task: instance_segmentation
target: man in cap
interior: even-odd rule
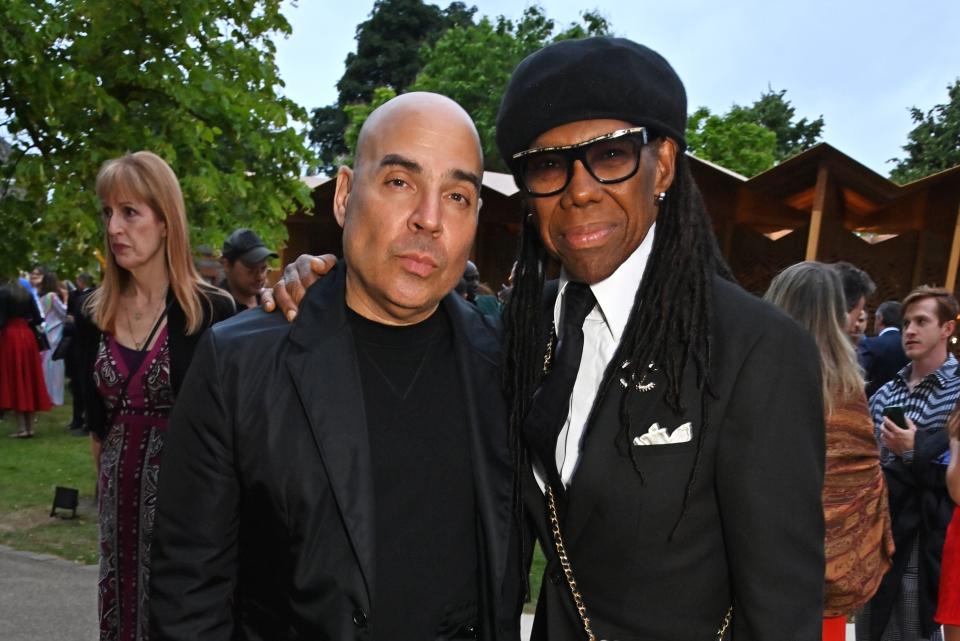
[[[531,639],[542,641],[578,641],[586,638],[696,641],[733,635],[738,641],[820,640],[824,573],[822,486],[824,467],[824,426],[818,358],[812,339],[794,321],[735,285],[718,251],[705,209],[683,153],[686,112],[685,88],[669,64],[652,50],[621,38],[593,38],[555,43],[529,56],[516,69],[504,95],[497,121],[497,144],[523,193],[525,213],[515,284],[505,314],[505,386],[511,397],[510,435],[527,453],[519,461],[519,507],[530,517],[548,559]],[[290,315],[299,290],[315,260],[289,267],[284,286],[273,289],[279,305]],[[544,283],[550,256],[562,264],[560,281]]]
[[[279,257],[276,253],[267,248],[259,236],[253,230],[243,228],[233,231],[223,244],[221,261],[225,277],[219,286],[229,292],[235,300],[237,310],[241,311],[260,305],[260,294],[266,282],[266,275],[268,270],[267,259]]]
[[[601,639],[717,639],[728,629],[736,640],[820,640],[824,562],[821,494],[824,465],[824,426],[817,352],[809,336],[783,314],[737,287],[720,256],[705,209],[685,158],[686,97],[682,82],[665,59],[644,46],[617,37],[558,42],[531,55],[516,68],[505,93],[497,120],[497,144],[523,193],[526,210],[516,282],[506,316],[506,379],[513,397],[511,427],[527,444],[533,468],[524,495],[548,560],[532,638],[553,641],[581,639],[588,627]],[[543,283],[548,255],[563,264],[559,282]]]

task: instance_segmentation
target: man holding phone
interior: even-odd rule
[[[958,302],[947,289],[923,286],[914,290],[903,301],[903,348],[910,362],[871,398],[870,407],[881,449],[881,460],[889,490],[894,537],[897,548],[892,569],[885,577],[876,595],[856,621],[858,641],[938,640],[943,638],[934,622],[942,547],[953,506],[946,491],[945,476],[949,440],[944,426],[960,394],[957,358],[948,351],[948,343],[956,328]]]

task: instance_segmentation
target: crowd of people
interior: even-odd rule
[[[960,309],[951,292],[928,286],[877,306],[870,337],[866,310],[877,288],[864,271],[848,263],[799,262],[776,275],[762,300],[738,287],[719,252],[685,154],[686,89],[667,61],[643,45],[613,37],[554,43],[526,58],[513,73],[497,118],[497,144],[523,195],[521,243],[509,284],[496,296],[468,258],[477,226],[483,158],[475,125],[460,105],[438,94],[404,93],[376,109],[360,129],[354,164],[337,173],[333,215],[343,229],[343,257],[300,257],[273,289],[264,289],[271,249],[249,228],[233,231],[219,253],[189,246],[187,214],[177,177],[163,158],[144,150],[105,162],[95,183],[106,238],[101,286],[84,276],[73,291],[42,268],[0,290],[0,407],[16,415],[18,438],[32,435],[34,414],[62,402],[65,371],[76,403],[72,425],[90,432],[98,476],[101,568],[98,583],[101,639],[516,639],[535,539],[547,558],[532,634],[535,641],[626,639],[839,640],[854,615],[858,641],[941,640],[960,641],[960,373],[950,347]],[[561,263],[559,280],[546,279],[550,259]],[[66,339],[72,356],[56,358]]]

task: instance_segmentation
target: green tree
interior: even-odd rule
[[[347,105],[344,109],[347,120],[344,137],[346,145],[349,150],[355,150],[361,127],[372,112],[378,107],[389,101],[397,95],[396,91],[390,87],[379,87],[374,90],[370,102]],[[344,159],[344,164],[352,164],[352,152],[351,156]]]
[[[344,73],[337,84],[338,96],[337,103],[313,109],[310,123],[310,139],[320,158],[319,170],[331,175],[349,152],[344,136],[349,120],[345,109],[349,105],[368,103],[373,97],[376,88],[387,87],[398,93],[403,92],[413,81],[421,67],[421,49],[423,45],[432,43],[446,30],[452,27],[471,24],[476,7],[468,7],[462,2],[454,1],[444,9],[420,0],[376,0],[369,18],[356,27],[357,51],[347,54]]]
[[[347,54],[344,73],[337,84],[340,106],[369,101],[376,87],[389,87],[400,93],[412,83],[421,67],[420,51],[423,43],[433,43],[447,28],[471,23],[476,8],[467,9],[462,2],[454,2],[445,10],[421,0],[376,0],[369,19],[359,24],[356,30],[357,52]]]
[[[890,175],[891,179],[902,184],[913,181],[934,173],[960,165],[960,77],[947,87],[949,101],[935,106],[925,114],[915,106],[910,109],[911,117],[915,126],[908,135],[908,142],[901,148],[909,154],[904,158],[895,158],[888,161],[896,164]]]
[[[318,156],[318,162],[317,171],[331,175],[335,173],[338,165],[349,152],[344,139],[344,135],[348,122],[348,118],[343,108],[335,104],[315,108],[311,111],[308,135],[312,146]]]
[[[747,111],[741,108],[732,110],[724,116],[713,115],[706,107],[700,107],[688,119],[686,136],[689,151],[696,156],[708,160],[745,176],[751,177],[773,166],[775,162],[777,139],[774,132],[756,122]]]
[[[748,177],[753,176],[772,167],[776,164],[813,146],[819,141],[825,123],[822,116],[812,121],[805,119],[795,120],[795,109],[785,97],[786,91],[770,89],[749,107],[734,104],[726,115],[714,115],[705,107],[701,107],[688,118],[687,133],[688,146],[691,153]]]
[[[495,121],[501,98],[514,67],[526,56],[553,41],[609,34],[609,23],[597,12],[584,12],[581,23],[575,23],[555,34],[555,22],[548,18],[542,8],[535,5],[527,8],[516,24],[502,16],[493,21],[484,16],[476,25],[451,28],[432,45],[424,48],[422,55],[424,66],[410,89],[437,92],[451,97],[464,107],[473,118],[480,134],[487,169],[506,172],[506,167],[499,155],[495,142]]]
[[[785,97],[786,89],[778,91],[769,88],[753,105],[747,108],[734,107],[734,109],[745,109],[755,122],[774,132],[776,139],[775,160],[780,162],[817,144],[821,138],[824,122],[822,115],[813,121],[808,121],[806,117],[795,122],[795,109]]]
[[[281,0],[160,0],[156,2],[113,2],[109,0],[62,0],[55,2],[8,0],[0,4],[0,124],[9,136],[10,156],[0,167],[3,233],[0,237],[0,268],[8,271],[37,258],[66,272],[91,264],[93,250],[102,244],[93,185],[101,163],[131,150],[150,149],[166,159],[181,179],[194,243],[216,242],[240,224],[257,229],[269,243],[279,243],[286,235],[281,222],[296,205],[307,202],[310,194],[297,178],[309,153],[292,123],[307,118],[303,109],[277,93],[281,84],[274,58],[273,35],[290,33],[290,26],[280,12]]]

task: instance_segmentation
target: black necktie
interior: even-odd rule
[[[586,317],[597,303],[588,284],[569,282],[564,290],[561,331],[549,372],[545,377],[535,394],[523,428],[525,438],[532,452],[540,461],[547,476],[547,481],[557,495],[562,496],[564,490],[556,464],[557,439],[566,421],[570,407],[570,399],[580,364],[584,341],[582,325]]]

